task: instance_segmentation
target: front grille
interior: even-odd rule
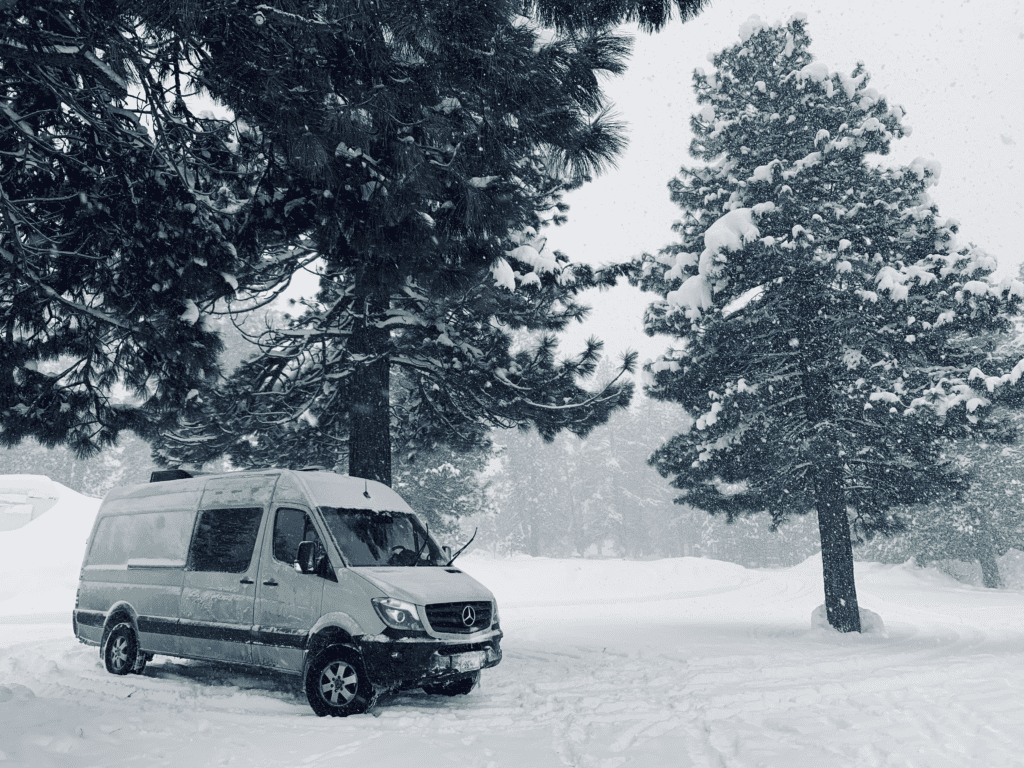
[[[426,616],[432,628],[439,632],[466,634],[488,628],[491,622],[491,615],[492,607],[490,601],[478,601],[476,602],[464,602],[431,604],[426,606]],[[466,623],[467,608],[471,609],[473,621]]]

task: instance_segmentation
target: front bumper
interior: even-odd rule
[[[380,635],[358,639],[357,644],[371,682],[377,687],[394,689],[419,687],[422,683],[457,678],[496,666],[501,660],[500,640],[503,636],[500,631],[486,633],[483,637],[468,639],[464,642],[443,641],[432,638],[405,638],[394,640]]]

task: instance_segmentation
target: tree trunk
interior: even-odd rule
[[[978,509],[978,520],[979,534],[976,539],[975,552],[982,568],[983,587],[998,589],[1004,586],[998,566],[990,521],[987,511]]]
[[[823,572],[826,611],[830,625],[840,632],[861,631],[859,612],[855,583],[851,540],[846,508],[842,467],[838,460],[829,457],[819,463],[814,470],[814,481],[817,513],[822,550]]]
[[[812,464],[811,477],[813,484],[822,552],[823,578],[827,616],[831,626],[839,632],[861,631],[859,608],[856,592],[852,546],[845,499],[844,467],[834,423],[834,411],[828,377],[809,360],[805,364],[802,379],[805,416],[817,433],[817,438],[812,441],[809,459]],[[808,328],[807,338],[814,338]]]
[[[389,333],[387,329],[376,327],[375,321],[383,315],[386,302],[369,295],[362,301],[362,313],[354,320],[349,350],[355,355],[364,357],[366,361],[356,364],[352,377],[352,397],[350,403],[349,458],[349,472],[351,476],[372,479],[390,486],[392,482],[390,426],[390,360],[388,355]]]
[[[533,557],[541,557],[541,544],[540,525],[538,519],[534,519],[530,521],[529,532],[529,554]]]

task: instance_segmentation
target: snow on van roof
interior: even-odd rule
[[[391,488],[379,482],[330,472],[302,472],[293,473],[306,488],[313,503],[317,506],[321,506],[380,511],[389,511],[412,512],[411,507]]]
[[[233,472],[114,488],[106,495],[103,514],[117,513],[134,506],[130,503],[121,503],[122,500],[156,497],[165,500],[168,509],[196,505],[195,495],[205,488],[209,491],[216,489],[216,495],[231,499],[231,505],[250,502],[262,505],[267,502],[272,490],[276,499],[288,498],[294,500],[299,488],[313,505],[367,510],[412,512],[411,507],[394,491],[382,483],[327,471],[302,471],[282,469],[270,469]],[[207,495],[203,495],[203,506],[209,506]]]

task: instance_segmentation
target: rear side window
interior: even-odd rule
[[[201,511],[189,551],[188,570],[242,573],[249,569],[263,513],[263,508],[236,508],[232,509],[210,509]]]
[[[299,543],[303,541],[312,541],[316,543],[316,549],[318,553],[323,552],[323,546],[308,514],[302,510],[290,508],[282,508],[277,510],[275,517],[274,530],[274,559],[291,565],[295,563]]]
[[[175,566],[180,567],[184,565],[194,518],[194,511],[165,511],[149,513],[109,516],[101,519],[89,553],[88,566],[123,566],[133,561],[155,565]]]

